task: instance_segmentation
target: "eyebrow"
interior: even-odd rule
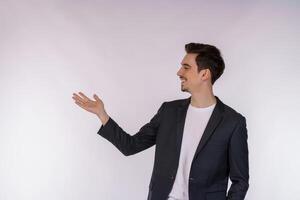
[[[184,66],[193,67],[188,64],[186,63],[181,63],[182,66]]]

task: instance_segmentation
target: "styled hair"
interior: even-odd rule
[[[198,72],[203,69],[209,69],[211,73],[211,80],[212,84],[222,75],[225,68],[225,64],[223,58],[222,58],[220,50],[214,46],[208,44],[194,43],[189,43],[185,45],[185,49],[186,53],[194,53],[198,54],[196,58],[196,62],[198,67]]]

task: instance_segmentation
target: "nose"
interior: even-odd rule
[[[181,68],[177,71],[176,75],[177,73],[177,76],[181,76],[182,72],[181,74]]]

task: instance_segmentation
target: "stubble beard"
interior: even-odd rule
[[[181,85],[181,91],[183,92],[187,92],[188,90],[186,88],[185,89],[183,85]]]

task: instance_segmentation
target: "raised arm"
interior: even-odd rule
[[[141,127],[137,133],[133,135],[127,133],[110,117],[108,121],[104,126],[102,125],[99,130],[98,134],[104,137],[120,150],[124,155],[129,156],[144,150],[152,146],[156,143],[156,137],[161,123],[164,104],[163,103],[153,118],[148,123]]]
[[[141,127],[139,131],[135,134],[131,135],[127,133],[110,117],[109,117],[104,108],[104,105],[101,99],[95,94],[94,97],[95,101],[90,99],[85,95],[81,92],[79,92],[79,95],[73,93],[73,98],[76,104],[82,108],[88,111],[97,115],[101,121],[102,124],[98,132],[98,134],[102,136],[109,141],[121,151],[126,156],[134,154],[144,150],[152,146],[156,143],[156,138],[159,127],[161,122],[162,117],[162,113],[164,102],[161,106],[158,111],[154,116],[148,123]]]

